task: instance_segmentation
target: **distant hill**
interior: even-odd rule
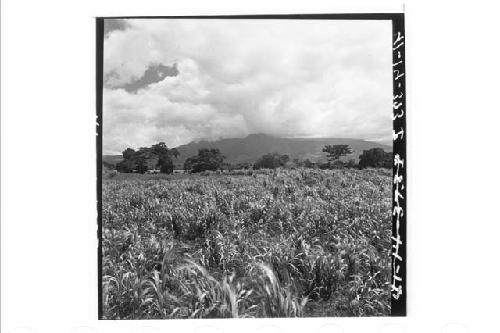
[[[122,156],[123,155],[103,155],[103,156],[102,160],[104,164],[116,165],[118,163],[123,159]]]
[[[223,139],[215,141],[206,141],[192,142],[188,144],[177,147],[180,155],[175,161],[176,167],[181,168],[187,158],[197,154],[199,148],[219,148],[222,154],[227,157],[225,161],[231,163],[254,162],[264,154],[273,152],[289,155],[291,159],[297,158],[302,159],[309,159],[312,161],[325,161],[326,154],[321,151],[324,146],[329,144],[332,145],[345,144],[350,146],[354,152],[343,159],[358,159],[360,154],[365,150],[373,148],[382,148],[386,151],[391,152],[393,147],[365,140],[342,138],[281,138],[263,134],[252,134],[244,138],[239,138]],[[103,161],[112,164],[118,163],[121,159],[121,155],[103,155]]]

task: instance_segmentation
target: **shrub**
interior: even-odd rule
[[[381,148],[373,148],[368,150],[364,150],[360,156],[359,167],[362,168],[372,167],[377,168],[392,168],[392,153],[386,152]]]
[[[267,154],[263,156],[254,163],[253,168],[256,169],[275,169],[282,166],[285,166],[289,160],[289,156],[287,155],[282,155],[275,153],[271,153],[273,154]]]

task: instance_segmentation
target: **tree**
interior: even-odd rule
[[[151,147],[152,152],[158,156],[158,159],[156,167],[158,167],[161,173],[165,173],[169,174],[173,172],[174,166],[172,157],[178,158],[179,154],[178,150],[174,148],[170,150],[163,141]]]
[[[117,164],[117,171],[129,173],[135,171],[140,173],[144,173],[151,169],[159,168],[162,173],[173,173],[173,164],[172,157],[178,158],[179,152],[175,149],[169,149],[163,141],[148,148],[143,146],[136,151],[134,149],[128,148],[122,152],[123,160]]]
[[[353,152],[351,148],[347,145],[326,145],[322,150],[322,151],[327,153],[327,158],[329,162],[333,162],[337,160],[342,156],[344,156]]]
[[[381,148],[373,148],[368,150],[364,150],[360,156],[359,165],[360,168],[372,167],[377,168],[381,167],[386,168],[392,168],[392,153],[386,152]]]
[[[136,171],[139,173],[143,174],[147,172],[149,170],[147,158],[145,155],[146,154],[140,154],[140,155],[136,157]]]
[[[191,171],[192,170],[194,165],[197,161],[198,160],[198,156],[193,156],[188,158],[187,158],[184,163],[184,170],[189,171]]]
[[[117,163],[116,167],[117,171],[125,173],[131,173],[136,167],[136,163],[133,159],[133,158],[135,154],[136,153],[134,149],[128,148],[122,152],[123,159],[121,162]]]
[[[198,150],[198,155],[190,157],[185,161],[184,165],[184,169],[195,173],[204,171],[209,170],[215,171],[222,168],[225,157],[221,153],[219,149],[215,148],[210,149],[208,148],[203,148]]]
[[[141,147],[133,156],[132,158],[135,162],[136,166],[136,170],[137,172],[142,174],[153,168],[155,163],[152,159],[157,159],[157,157],[150,148],[145,147]]]
[[[164,173],[169,174],[173,173],[174,167],[174,165],[172,159],[169,157],[160,157],[158,161],[158,165],[159,167],[160,173]]]
[[[264,168],[269,169],[274,169],[285,165],[289,160],[289,156],[287,155],[281,155],[277,153],[272,153],[264,155],[255,162],[253,166],[254,169],[260,169]]]
[[[135,152],[135,150],[130,148],[127,148],[126,150],[122,152],[122,155],[124,160],[128,160],[132,158],[134,156]]]

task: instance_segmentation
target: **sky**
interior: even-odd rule
[[[282,137],[318,137],[355,138],[385,143],[390,142],[392,133],[392,72],[391,21],[308,20],[277,20],[149,19],[121,20],[107,19],[105,23],[103,113],[103,154],[119,154],[128,147],[135,148],[150,146],[155,143],[164,142],[171,148],[194,141],[241,137],[257,132]]]

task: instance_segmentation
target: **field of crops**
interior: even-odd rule
[[[102,268],[103,312],[106,319],[230,318],[313,316],[377,316],[390,314],[391,171],[382,169],[357,170],[353,169],[327,170],[305,169],[291,169],[236,172],[224,174],[187,175],[157,178],[140,175],[129,177],[103,177]]]

